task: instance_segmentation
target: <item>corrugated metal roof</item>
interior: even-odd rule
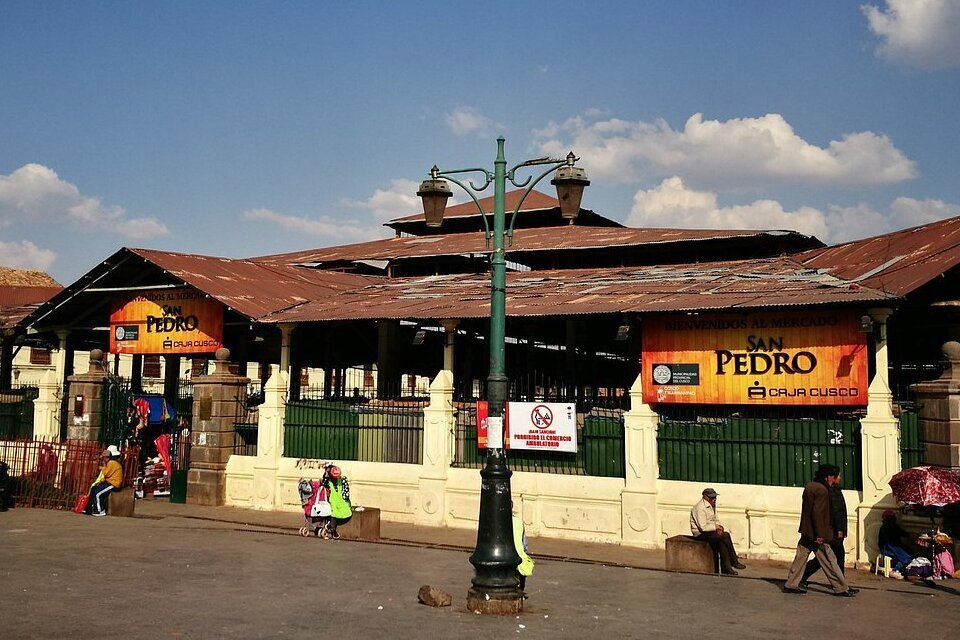
[[[596,269],[576,269],[509,273],[507,279],[507,313],[511,316],[538,316],[633,312],[640,313],[831,304],[867,304],[890,299],[889,295],[804,267],[786,257],[769,259],[682,265]],[[489,278],[485,275],[455,275],[386,279],[354,291],[344,292],[326,299],[316,300],[260,319],[266,322],[304,322],[354,319],[402,319],[475,318],[489,315]]]
[[[826,270],[837,277],[857,282],[869,287],[901,296],[905,296],[960,263],[960,216],[929,224],[874,237],[798,254],[795,258],[806,266]]]
[[[507,253],[597,248],[608,248],[735,238],[757,238],[792,235],[801,238],[807,237],[790,231],[660,229],[642,228],[565,226],[521,229],[515,231],[513,242]],[[401,258],[409,258],[489,253],[483,232],[393,238],[251,259],[252,261],[273,264],[297,264],[310,265],[367,260],[395,260]]]
[[[218,300],[228,307],[250,318],[257,318],[266,314],[305,303],[311,300],[325,299],[340,292],[355,290],[370,283],[370,278],[353,274],[306,269],[278,264],[265,264],[244,260],[140,249],[128,249],[133,253],[156,265],[186,283]]]

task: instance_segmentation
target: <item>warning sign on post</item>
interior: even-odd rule
[[[508,447],[512,450],[532,450],[576,453],[577,449],[576,424],[576,404],[569,403],[509,402],[507,409],[509,429],[509,442]]]

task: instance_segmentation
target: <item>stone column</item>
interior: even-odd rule
[[[98,441],[102,420],[103,384],[107,376],[104,352],[98,349],[90,350],[88,373],[73,375],[68,378],[68,384],[64,385],[64,393],[69,394],[66,405],[68,430],[67,435],[70,440]],[[65,335],[61,340],[61,355],[67,351],[63,345],[66,339]]]
[[[236,438],[234,425],[242,409],[249,379],[230,373],[229,350],[222,348],[216,351],[216,369],[212,374],[196,378],[193,383],[194,400],[190,467],[187,482],[187,503],[209,506],[223,505],[225,501],[225,472],[228,459],[233,452]]]
[[[60,394],[61,386],[54,370],[48,369],[41,374],[38,384],[38,396],[34,403],[34,438],[48,440],[59,439],[60,433],[60,427],[58,418],[60,407]],[[68,407],[72,412],[72,402]]]
[[[944,370],[941,376],[936,380],[914,384],[911,388],[916,395],[919,408],[920,441],[923,445],[922,464],[949,467],[960,472],[960,343],[953,341],[943,344]]]
[[[286,370],[281,370],[271,375],[264,388],[264,402],[259,406],[258,423],[257,455],[254,462],[253,479],[253,493],[251,497],[251,506],[256,509],[265,510],[272,510],[281,504],[278,494],[277,479],[279,464],[283,454],[285,408],[289,381]]]
[[[66,391],[66,384],[64,384],[70,374],[67,360],[71,355],[68,349],[68,337],[71,331],[65,330],[57,330],[56,334],[59,340],[59,347],[55,359],[54,365],[58,383],[63,384]]]
[[[621,530],[624,544],[653,548],[658,545],[657,510],[657,482],[659,475],[657,451],[657,431],[660,417],[642,400],[642,376],[638,376],[630,390],[631,408],[624,415],[625,441],[625,487],[622,493],[622,517]]]
[[[876,540],[883,510],[897,507],[889,486],[889,479],[901,469],[899,441],[899,422],[893,414],[893,399],[888,380],[888,362],[886,332],[886,320],[892,312],[888,309],[872,309],[868,312],[879,326],[875,352],[876,373],[868,388],[868,406],[866,416],[861,419],[861,457],[863,490],[860,504],[857,509],[858,521],[857,562],[868,563],[877,555]]]
[[[423,458],[419,482],[419,492],[420,500],[414,515],[415,523],[434,526],[443,526],[446,514],[445,501],[447,474],[453,458],[455,420],[453,406],[453,376],[450,370],[441,370],[430,385],[430,404],[424,411]]]
[[[454,372],[455,362],[455,349],[456,329],[459,324],[459,320],[445,319],[440,322],[445,332],[443,359],[443,369],[450,372]]]

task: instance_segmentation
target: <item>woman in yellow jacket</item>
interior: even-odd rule
[[[532,574],[536,562],[528,555],[527,551],[528,545],[523,523],[520,517],[514,514],[512,517],[512,524],[514,543],[516,551],[521,560],[517,568],[517,573],[519,580],[519,586],[523,594],[523,599],[527,598],[525,591],[526,578]]]
[[[107,516],[106,509],[108,493],[121,487],[123,472],[119,461],[120,453],[115,445],[110,445],[101,455],[102,465],[97,479],[92,486],[90,491],[89,506],[90,514],[94,516]]]

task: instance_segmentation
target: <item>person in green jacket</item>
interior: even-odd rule
[[[532,574],[536,562],[528,555],[528,543],[522,519],[515,513],[512,516],[512,523],[514,543],[516,551],[521,560],[517,568],[517,574],[519,581],[519,586],[523,594],[525,600],[528,596],[525,592],[526,578]]]
[[[350,489],[347,477],[343,475],[341,469],[334,465],[327,465],[322,482],[329,488],[329,501],[331,509],[331,514],[326,525],[323,537],[339,539],[339,534],[337,530],[338,525],[345,523],[352,517],[352,508],[350,502]]]

